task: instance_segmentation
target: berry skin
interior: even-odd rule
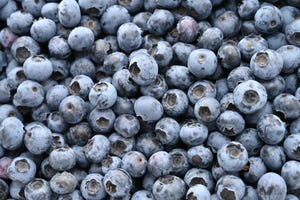
[[[196,167],[203,168],[208,168],[212,165],[213,161],[213,155],[209,148],[199,145],[200,146],[196,146],[189,148],[187,152],[188,162],[192,165]]]
[[[153,122],[157,121],[162,117],[163,113],[163,107],[159,101],[152,97],[148,96],[141,96],[135,101],[134,106],[134,110],[137,117],[140,117],[143,121],[148,122]],[[151,105],[151,107],[146,107],[143,105]]]
[[[242,171],[243,176],[247,182],[255,184],[259,179],[260,177],[266,173],[267,173],[267,168],[264,163],[262,159],[259,157],[250,157],[247,165],[245,165],[243,172]]]
[[[138,133],[140,128],[140,124],[138,120],[135,116],[127,114],[122,114],[124,115],[119,115],[116,119],[114,123],[114,128],[118,133],[124,137],[132,137]]]
[[[1,122],[0,129],[0,143],[2,147],[8,150],[15,150],[19,148],[22,144],[25,130],[24,132],[24,126],[23,124],[18,118],[14,117],[8,117]]]
[[[25,186],[24,192],[26,199],[31,200],[39,199],[43,199],[50,200],[51,198],[52,192],[50,188],[49,182],[46,181],[46,180],[39,178],[35,178],[29,183]]]
[[[60,23],[64,26],[68,28],[70,28],[74,27],[78,24],[79,24],[81,17],[81,13],[80,8],[76,0],[64,0],[60,2],[58,6],[58,18]]]
[[[300,163],[297,161],[292,160],[288,161],[282,166],[281,171],[281,176],[285,181],[287,185],[288,188],[292,190],[296,190],[300,188],[299,180],[299,176],[297,174],[299,173],[300,167]]]
[[[273,172],[269,172],[269,173],[264,174],[259,180],[257,184],[257,190],[259,198],[264,199],[273,199],[275,198],[279,200],[284,200],[286,196],[287,192],[287,187],[285,182],[283,178],[279,175]]]
[[[150,84],[155,81],[158,74],[158,66],[154,58],[151,56],[147,54],[141,53],[139,53],[129,58],[129,65],[128,69],[132,78],[134,82],[141,86],[145,86]]]
[[[76,177],[71,173],[67,172],[63,172],[61,173],[57,173],[51,178],[50,183],[51,190],[57,194],[61,194],[62,195],[70,193],[74,191],[76,187],[77,183]]]
[[[216,71],[217,65],[217,58],[215,54],[215,53],[210,50],[206,49],[197,49],[193,51],[192,51],[188,58],[187,65],[189,69],[190,72],[198,78],[203,78],[207,76],[211,75]]]
[[[142,42],[142,38],[141,34],[142,32],[140,28],[135,24],[130,22],[122,24],[118,29],[117,34],[117,41],[120,48],[121,49],[125,52],[128,53],[139,48],[141,46]]]
[[[80,185],[80,189],[81,193],[84,198],[92,200],[96,200],[105,198],[106,194],[103,183],[103,176],[99,174],[94,173],[90,173],[83,179]]]
[[[136,178],[137,177],[141,177],[145,174],[147,167],[147,161],[145,156],[141,153],[137,151],[130,151],[126,153],[125,153],[123,157],[122,156],[121,168],[127,171],[131,176],[132,177]]]
[[[8,179],[7,173],[7,169],[9,166],[12,160],[11,158],[3,156],[3,157],[0,158],[0,178],[3,179]]]
[[[32,180],[35,176],[36,172],[36,165],[33,160],[23,157],[15,157],[11,162],[7,169],[7,176],[13,181],[18,181],[19,183],[26,184]]]
[[[108,155],[110,148],[110,143],[107,137],[106,137],[102,135],[95,135],[89,140],[85,147],[84,152],[88,160],[92,161],[94,163],[99,163]]]
[[[186,194],[186,199],[193,199],[197,200],[204,199],[210,199],[211,197],[211,195],[208,189],[204,185],[198,184],[196,185],[195,185],[189,188]]]
[[[217,119],[221,111],[220,110],[220,105],[218,101],[214,98],[210,97],[202,97],[202,98],[198,100],[194,107],[194,113],[197,119],[198,119],[204,122],[211,122]]]
[[[233,175],[223,175],[218,181],[216,185],[216,189],[217,197],[221,200],[232,199],[236,199],[241,200],[243,197],[245,193],[245,185],[243,181],[239,178]]]
[[[62,146],[64,147],[60,147],[53,150],[51,152],[49,155],[49,162],[51,167],[55,170],[61,171],[68,170],[74,167],[76,163],[76,156],[74,152],[71,148],[67,146]]]
[[[181,140],[186,144],[194,146],[195,145],[199,145],[203,144],[206,140],[208,135],[208,129],[204,124],[199,122],[200,121],[194,121],[190,120],[192,121],[188,121],[181,126],[179,134]]]
[[[169,11],[164,9],[156,9],[150,17],[147,22],[147,27],[150,33],[151,33],[158,36],[164,35],[168,30],[170,30],[174,23],[174,18],[173,14]]]
[[[116,197],[119,198],[124,197],[129,194],[130,191],[132,187],[132,180],[129,174],[125,170],[121,169],[111,169],[113,170],[109,170],[105,175],[103,179],[103,183],[105,191],[112,197]]]
[[[276,77],[278,75],[279,75],[283,68],[283,59],[281,55],[275,51],[270,49],[266,49],[268,50],[262,50],[257,52],[251,57],[250,64],[250,68],[255,76],[263,80],[269,80]]]
[[[50,19],[44,18],[46,19],[40,19],[36,21],[34,21],[30,29],[30,33],[32,37],[32,38],[41,43],[46,42],[48,42],[52,37],[56,35],[56,26],[55,22]]]
[[[300,156],[299,152],[300,146],[300,136],[297,134],[294,134],[287,136],[284,141],[283,146],[285,154],[291,159],[293,159],[299,161],[300,161]]]
[[[150,156],[147,167],[148,170],[153,176],[158,177],[169,174],[172,169],[172,161],[171,157],[169,153],[165,151],[158,151]]]
[[[12,13],[6,21],[7,21],[7,25],[10,29],[10,30],[16,34],[22,35],[23,34],[28,34],[33,23],[34,18],[33,17],[31,13],[24,11],[17,11],[13,13]]]
[[[177,89],[173,89],[169,90],[163,95],[162,100],[162,105],[166,114],[172,117],[177,117],[183,114],[187,111],[188,107],[188,98],[186,94],[186,93],[181,90]]]
[[[42,81],[46,81],[52,75],[53,69],[52,63],[46,57],[42,55],[35,55],[37,56],[33,56],[26,59],[23,65],[23,70],[25,75],[28,79],[41,82]]]
[[[74,28],[70,33],[68,37],[68,43],[71,48],[76,51],[90,50],[94,42],[94,35],[92,31],[88,28],[81,26]]]
[[[192,187],[196,185],[201,185],[199,184],[206,186],[209,191],[213,191],[215,183],[213,178],[211,172],[205,169],[197,168],[190,168],[186,173],[184,177],[184,180],[187,185],[187,186]]]
[[[244,130],[245,126],[245,121],[242,116],[237,112],[229,110],[227,110],[222,113],[219,116],[216,122],[217,124],[218,129],[224,134],[228,136],[234,136],[239,134]]]
[[[92,104],[92,106],[96,107],[99,109],[105,109],[109,108],[113,106],[117,99],[117,91],[115,87],[110,83],[106,82],[98,82],[92,87],[88,95],[90,103]]]
[[[154,196],[156,199],[173,200],[178,200],[182,199],[185,195],[186,191],[186,189],[184,181],[180,178],[176,176],[172,175],[165,175],[167,176],[162,176],[155,181],[152,187],[152,192]]]
[[[221,167],[226,171],[233,172],[237,171],[241,171],[248,161],[248,153],[246,149],[241,143],[237,142],[231,142],[223,146],[218,150],[217,155],[218,162]]]

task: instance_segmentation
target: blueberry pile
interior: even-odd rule
[[[300,0],[68,0],[0,0],[0,200],[212,200],[300,200]]]

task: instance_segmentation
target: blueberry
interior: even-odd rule
[[[156,123],[154,132],[156,137],[162,144],[167,145],[171,145],[176,144],[179,138],[179,135],[180,127],[177,121],[172,118],[167,117],[163,117],[165,118],[162,118]]]
[[[188,66],[190,72],[198,78],[203,78],[207,76],[211,75],[216,71],[217,65],[217,58],[214,52],[210,50],[206,49],[197,49],[193,51],[192,51],[188,58],[187,66]]]
[[[250,68],[255,76],[261,79],[265,80],[269,80],[276,77],[280,73],[283,68],[283,59],[281,55],[275,51],[270,49],[266,49],[268,50],[264,50],[256,52],[252,57],[250,63]]]
[[[94,35],[92,31],[88,28],[81,26],[74,28],[70,33],[67,40],[69,45],[73,50],[78,51],[88,50],[91,49],[94,42]]]
[[[170,116],[173,117],[177,117],[183,114],[187,111],[188,105],[188,98],[186,94],[181,90],[177,89],[173,89],[169,90],[163,95],[162,100],[162,105],[165,113]]]
[[[238,177],[233,175],[223,175],[218,181],[216,185],[216,189],[217,197],[222,200],[231,199],[237,199],[241,200],[243,197],[245,193],[245,185],[243,181]]]
[[[8,0],[5,0],[0,3],[0,8],[4,7],[8,2]]]
[[[248,161],[248,153],[246,149],[241,143],[237,142],[231,142],[226,144],[219,149],[217,153],[217,157],[219,165],[226,171],[230,171],[234,172],[237,171],[241,171]]]
[[[245,121],[241,114],[237,113],[239,112],[229,110],[225,110],[227,111],[222,112],[217,119],[217,126],[220,131],[225,135],[230,136],[234,136],[239,134],[244,130],[245,126]]]
[[[30,200],[39,199],[51,199],[52,192],[51,191],[49,183],[45,180],[40,178],[35,178],[29,183],[25,186],[24,192],[26,199]]]
[[[291,6],[288,5],[281,7],[280,10],[282,14],[283,27],[282,28],[283,32],[285,30],[286,26],[295,20],[300,16],[300,12],[298,8]]]
[[[181,126],[179,134],[180,138],[185,144],[192,145],[198,145],[202,144],[206,141],[208,134],[208,129],[204,124],[197,121],[188,121]]]
[[[113,74],[112,79],[112,84],[116,89],[119,96],[130,97],[136,96],[137,93],[139,88],[138,87],[136,83],[131,79],[129,70],[127,69],[121,69],[119,70]]]
[[[289,44],[288,43],[286,40],[286,37],[284,33],[278,32],[273,34],[272,34],[266,37],[268,43],[268,47],[271,49],[276,50],[281,47]]]
[[[0,19],[4,21],[13,13],[18,10],[18,6],[16,1],[12,0],[8,0],[7,3],[0,8]],[[3,0],[5,1],[7,0]]]
[[[141,134],[137,139],[136,144],[136,149],[142,153],[147,157],[149,157],[154,153],[163,150],[163,146],[162,145],[155,137],[152,133],[143,133],[145,134]]]
[[[123,137],[120,135],[116,133],[112,133],[108,138],[110,142],[110,154],[118,156],[122,158],[124,155],[126,153],[130,151],[134,150],[135,144],[135,139],[134,137],[128,138]]]
[[[117,132],[124,137],[131,137],[137,134],[140,128],[140,124],[137,118],[132,115],[126,114],[122,114],[124,115],[119,115],[116,119],[114,123],[114,127]]]
[[[136,191],[132,196],[131,199],[134,200],[154,200],[154,197],[152,193],[146,190],[140,190]]]
[[[50,88],[46,94],[46,102],[50,109],[53,110],[57,110],[59,106],[59,105],[63,99],[69,95],[69,91],[67,87],[63,85],[55,85],[54,87]]]
[[[299,177],[297,175],[299,172],[300,168],[300,164],[299,162],[294,160],[289,160],[291,161],[288,161],[282,166],[281,171],[281,176],[285,181],[287,185],[287,187],[291,190],[296,190],[300,188],[299,182],[298,181]]]
[[[11,49],[11,53],[16,60],[16,61],[20,63],[24,63],[26,59],[32,56],[38,55],[40,52],[40,45],[32,38],[28,36],[19,36],[12,44]]]
[[[263,143],[260,138],[258,134],[258,133],[257,129],[251,128],[245,128],[244,131],[235,138],[236,140],[237,141],[241,143],[246,148],[249,155],[250,156],[255,156],[259,154],[259,151],[263,144]]]
[[[166,92],[167,92],[168,88],[168,84],[167,84],[165,79],[163,75],[158,74],[156,77],[155,81],[148,85],[144,86],[140,86],[140,92],[145,96],[149,96],[153,97],[157,99],[161,99]]]
[[[170,154],[164,151],[159,151],[157,152],[152,154],[149,159],[148,161],[147,168],[148,170],[153,176],[158,177],[169,174],[171,172],[172,168],[172,159]]]
[[[26,11],[30,13],[35,17],[40,17],[41,15],[41,10],[45,3],[45,1],[43,0],[38,1],[30,0],[23,0],[22,3],[22,8]]]
[[[179,40],[186,43],[192,43],[196,38],[198,31],[198,25],[196,21],[196,20],[189,16],[184,16],[178,21],[177,25],[176,29],[177,28],[179,35]]]
[[[187,9],[187,11],[190,15],[194,17],[198,20],[202,20],[206,18],[211,14],[212,8],[212,2],[208,0],[202,0],[204,1],[199,0],[195,1],[189,0],[182,2],[183,6]]]
[[[276,6],[270,5],[262,5],[257,11],[254,16],[255,24],[256,29],[262,33],[270,34],[275,32],[281,28],[283,22],[282,20],[282,16],[281,12]]]
[[[0,43],[1,43],[3,47],[8,48],[6,47],[10,48],[13,42],[17,39],[17,35],[14,34],[10,29],[6,27],[6,28],[1,29],[0,34]]]
[[[64,171],[66,172],[58,173],[57,173],[51,178],[50,183],[51,190],[57,194],[65,194],[73,192],[75,190],[77,183],[76,177],[71,173]]]
[[[10,180],[11,179],[13,181],[17,181],[20,183],[25,184],[29,182],[35,177],[36,171],[36,165],[33,160],[23,157],[15,157],[10,164],[7,169],[7,174]]]
[[[166,71],[165,75],[166,81],[170,87],[177,88],[182,90],[186,90],[194,81],[195,79],[193,75],[191,74],[186,66],[177,65],[173,65]]]
[[[112,53],[114,47],[118,46],[117,44],[117,40],[115,37],[115,45],[113,45],[104,39],[99,39],[95,40],[95,41],[92,47],[90,54],[91,59],[96,63],[101,63],[101,65],[108,54]],[[114,50],[117,51],[117,50],[118,49]],[[91,63],[92,65],[92,62]]]
[[[24,126],[22,122],[16,117],[8,117],[1,122],[0,129],[0,143],[3,148],[10,150],[15,150],[19,148],[22,144],[25,130],[24,132]]]
[[[259,35],[255,35],[251,34],[247,36],[246,36],[239,41],[238,46],[239,49],[243,59],[249,61],[251,58],[256,52],[268,49],[268,44],[266,40],[266,39]]]
[[[282,114],[285,119],[295,119],[299,117],[300,115],[300,103],[295,96],[292,95],[287,93],[282,93],[275,97],[275,98],[273,101],[273,109],[280,114]]]
[[[120,168],[121,167],[121,163],[122,161],[119,157],[115,156],[108,156],[102,160],[101,163],[101,169],[103,174],[106,174],[109,170],[114,169]]]
[[[116,35],[117,33],[118,28],[123,24],[129,22],[130,22],[130,14],[129,14],[127,9],[121,5],[113,5],[109,7],[105,10],[105,11],[101,17],[100,22],[103,29],[105,33],[113,35]]]
[[[133,103],[134,103],[132,99],[125,98],[121,97],[117,97],[117,98],[116,102],[112,108],[112,109],[116,115],[126,114],[130,114],[130,115],[134,114],[133,107]]]
[[[154,196],[156,199],[173,200],[178,200],[182,199],[185,195],[186,191],[186,189],[184,181],[180,178],[176,176],[172,175],[167,175],[159,178],[155,181],[152,188],[152,192]]]
[[[192,187],[196,185],[202,185],[206,187],[207,187],[208,190],[211,191],[214,189],[214,181],[211,172],[205,169],[197,168],[192,168],[188,170],[184,176],[184,180],[186,184],[190,187]]]
[[[266,90],[268,95],[268,99],[271,100],[272,100],[277,96],[282,93],[283,93],[286,87],[286,82],[284,78],[281,76],[279,75],[274,78],[270,80],[264,81],[260,81],[260,83],[264,86]]]
[[[89,140],[84,149],[84,152],[87,158],[94,163],[100,163],[108,154],[110,150],[110,142],[107,137],[106,137],[102,135],[95,135]],[[101,152],[100,150],[101,147]]]
[[[147,27],[149,32],[157,36],[161,36],[163,35],[172,28],[175,21],[174,16],[169,10],[161,9],[155,9],[151,16],[150,17],[147,22]]]
[[[46,57],[42,55],[36,55],[26,59],[23,65],[23,70],[25,75],[28,79],[41,82],[46,80],[52,75],[53,69],[52,63]]]
[[[80,185],[80,190],[83,197],[87,199],[94,200],[101,199],[105,198],[106,194],[103,183],[103,176],[99,174],[93,173],[89,174],[82,180],[82,181]]]
[[[217,153],[217,152],[222,146],[231,142],[231,139],[223,134],[217,131],[212,131],[214,132],[210,132],[206,141],[206,145],[210,148],[213,153]]]
[[[59,106],[59,111],[62,116],[67,123],[75,124],[83,120],[87,113],[87,106],[83,99],[81,97],[73,95],[72,95],[65,97],[61,102]]]
[[[257,184],[257,189],[259,198],[264,199],[273,199],[275,198],[279,200],[284,200],[286,196],[287,191],[287,187],[285,182],[283,178],[279,175],[273,172],[269,172],[265,174],[259,179],[259,180]]]
[[[131,176],[132,177],[141,177],[145,174],[147,167],[147,161],[145,156],[141,153],[137,151],[130,151],[126,153],[125,153],[123,157],[122,156],[121,168],[127,171]]]
[[[157,43],[152,46],[149,50],[149,54],[153,57],[158,65],[161,69],[161,71],[169,65],[173,57],[173,50],[170,44],[171,43],[169,43],[165,41],[158,41]]]
[[[244,166],[243,173],[242,171],[243,176],[247,182],[253,184],[257,183],[257,182],[260,178],[263,175],[267,172],[267,168],[263,161],[260,157],[250,157],[248,161],[248,164]]]
[[[111,109],[101,110],[97,109],[99,108],[94,108],[89,114],[87,118],[89,124],[93,130],[97,133],[107,133],[111,131],[113,127],[114,122],[116,117],[114,113]]]
[[[241,21],[240,19],[235,12],[229,10],[227,11],[226,11],[217,17],[213,22],[214,26],[215,26],[220,29],[223,33],[224,37],[232,37],[236,35],[240,31],[241,27]]]
[[[132,180],[129,174],[125,170],[121,169],[111,169],[113,170],[109,170],[105,175],[103,179],[103,183],[105,191],[112,197],[119,197],[117,198],[123,197],[129,194],[130,190],[131,190],[133,185]]]
[[[163,9],[155,9],[151,16],[150,17],[147,22],[147,27],[149,32],[155,35],[159,36],[163,35],[172,28],[173,25],[175,20],[173,15],[170,11]]]
[[[99,20],[96,18],[84,15],[84,16],[81,17],[80,25],[88,28],[93,32],[95,38],[99,37],[99,36],[101,32],[101,26]]]
[[[285,123],[277,116],[273,114],[267,114],[260,117],[258,122],[257,125],[258,134],[262,141],[263,141],[268,144],[277,144],[282,141],[286,133]]]
[[[294,45],[299,47],[300,45],[299,32],[300,34],[300,20],[296,19],[286,26],[285,31],[286,38],[289,44]]]
[[[255,112],[259,110],[266,104],[267,100],[267,92],[263,85],[256,81],[252,80],[248,80],[241,83],[234,88],[233,95],[234,105],[238,108],[241,113],[250,114]]]
[[[299,62],[300,62],[299,58],[300,52],[300,48],[297,47],[293,45],[284,45],[277,49],[277,52],[282,56],[283,60],[283,65],[282,72],[287,73],[293,73],[297,68]],[[288,54],[288,59],[287,57]]]
[[[254,80],[254,76],[250,68],[246,66],[240,66],[231,70],[229,74],[228,73],[227,82],[227,86],[230,91],[233,91],[237,85],[245,81],[252,80]]]
[[[82,97],[82,98],[86,98],[88,95],[90,91],[90,90],[94,84],[92,79],[89,77],[85,75],[76,75],[72,80],[69,86],[71,94],[78,95]]]
[[[130,58],[129,65],[128,69],[134,82],[141,86],[145,86],[150,84],[154,82],[155,81],[158,74],[158,66],[155,60],[152,56],[143,53],[139,53]]]
[[[198,119],[204,122],[211,122],[216,120],[220,113],[220,105],[218,101],[215,98],[211,97],[203,97],[197,101],[194,107],[194,113],[197,119]]]
[[[144,1],[142,0],[133,0],[129,1],[123,0],[118,0],[118,3],[123,6],[131,13],[136,13],[140,11],[141,9],[142,7],[143,9]]]
[[[188,149],[187,153],[188,161],[190,164],[196,167],[203,168],[208,168],[212,165],[213,161],[213,155],[209,148],[205,147],[202,145],[197,145],[199,146],[194,146]]]
[[[50,40],[56,33],[56,26],[55,22],[50,19],[44,18],[46,19],[40,19],[36,21],[34,21],[30,29],[30,33],[33,39],[34,39],[39,42],[46,42]]]
[[[20,10],[11,14],[7,19],[7,25],[10,29],[13,32],[20,35],[24,34],[28,34],[31,28],[34,19],[31,13],[24,11],[20,11]]]
[[[68,170],[74,167],[76,163],[76,155],[72,149],[66,145],[52,150],[49,155],[49,163],[51,167],[55,170],[61,171]]]
[[[130,22],[122,24],[118,29],[117,34],[117,39],[118,45],[124,52],[128,53],[139,48],[141,46],[142,42],[141,29],[135,24]]]
[[[68,43],[66,39],[60,36],[55,36],[50,39],[48,44],[48,48],[50,55],[51,55],[57,58],[62,59],[68,58],[71,54],[71,50]]]
[[[60,23],[64,26],[68,28],[70,28],[74,27],[78,24],[79,24],[81,17],[81,13],[80,8],[76,0],[63,0],[59,3],[58,8],[58,18]]]
[[[48,157],[46,158],[41,162],[40,169],[41,171],[40,172],[42,176],[43,177],[47,179],[49,179],[53,177],[58,171],[53,169],[50,165]]]
[[[126,68],[128,64],[129,61],[127,55],[121,52],[117,52],[119,51],[106,55],[108,56],[104,58],[103,69],[104,72],[108,74],[112,75],[122,69]]]
[[[300,161],[300,156],[299,152],[300,146],[300,136],[297,134],[293,134],[288,136],[287,136],[284,141],[283,146],[285,154],[290,158],[295,160]]]
[[[134,23],[140,28],[143,32],[148,30],[147,27],[147,22],[150,17],[153,14],[150,12],[141,12],[137,13],[137,14],[133,16],[132,21]]]
[[[179,61],[180,63],[185,65],[187,64],[188,56],[192,51],[196,49],[196,47],[194,45],[181,42],[176,42],[178,43],[173,44],[172,49],[173,49],[174,59]]]
[[[284,150],[281,146],[273,145],[264,145],[261,149],[260,156],[263,161],[268,169],[276,171],[281,169],[286,160],[286,156],[285,155]]]
[[[12,88],[14,88],[14,89],[18,87],[22,82],[26,80],[26,77],[24,73],[23,68],[19,67],[16,67],[14,68],[7,73],[7,77],[8,81]]]
[[[69,72],[74,76],[79,75],[86,75],[92,78],[95,76],[95,66],[93,62],[88,58],[86,57],[81,57],[83,58],[78,58],[73,61],[70,66]]]
[[[211,195],[208,189],[204,186],[200,184],[196,184],[198,185],[195,185],[189,188],[186,194],[186,199],[193,199],[197,200],[204,199],[210,199],[211,197]]]
[[[45,18],[46,18],[53,20],[56,24],[59,20],[58,19],[58,5],[60,5],[56,2],[49,2],[44,4],[41,10],[41,15]]]
[[[238,6],[238,13],[241,18],[245,20],[253,18],[256,12],[259,8],[260,4],[258,0],[242,0],[240,4]]]
[[[198,37],[197,42],[198,42],[197,45],[198,46],[201,48],[209,49],[210,50],[215,51],[219,49],[222,44],[223,40],[223,33],[219,28],[215,27],[210,27],[206,29],[200,37]]]
[[[9,192],[11,197],[17,199],[25,199],[24,190],[25,184],[18,181],[12,181],[9,186]]]
[[[134,105],[134,109],[136,116],[141,118],[143,121],[150,122],[154,122],[158,120],[162,117],[163,111],[163,107],[159,101],[152,97],[148,96],[141,96],[135,101]],[[145,104],[152,105],[152,107],[144,107]]]
[[[298,198],[298,197],[292,194],[288,194],[287,193],[286,198],[285,200],[297,200]]]

